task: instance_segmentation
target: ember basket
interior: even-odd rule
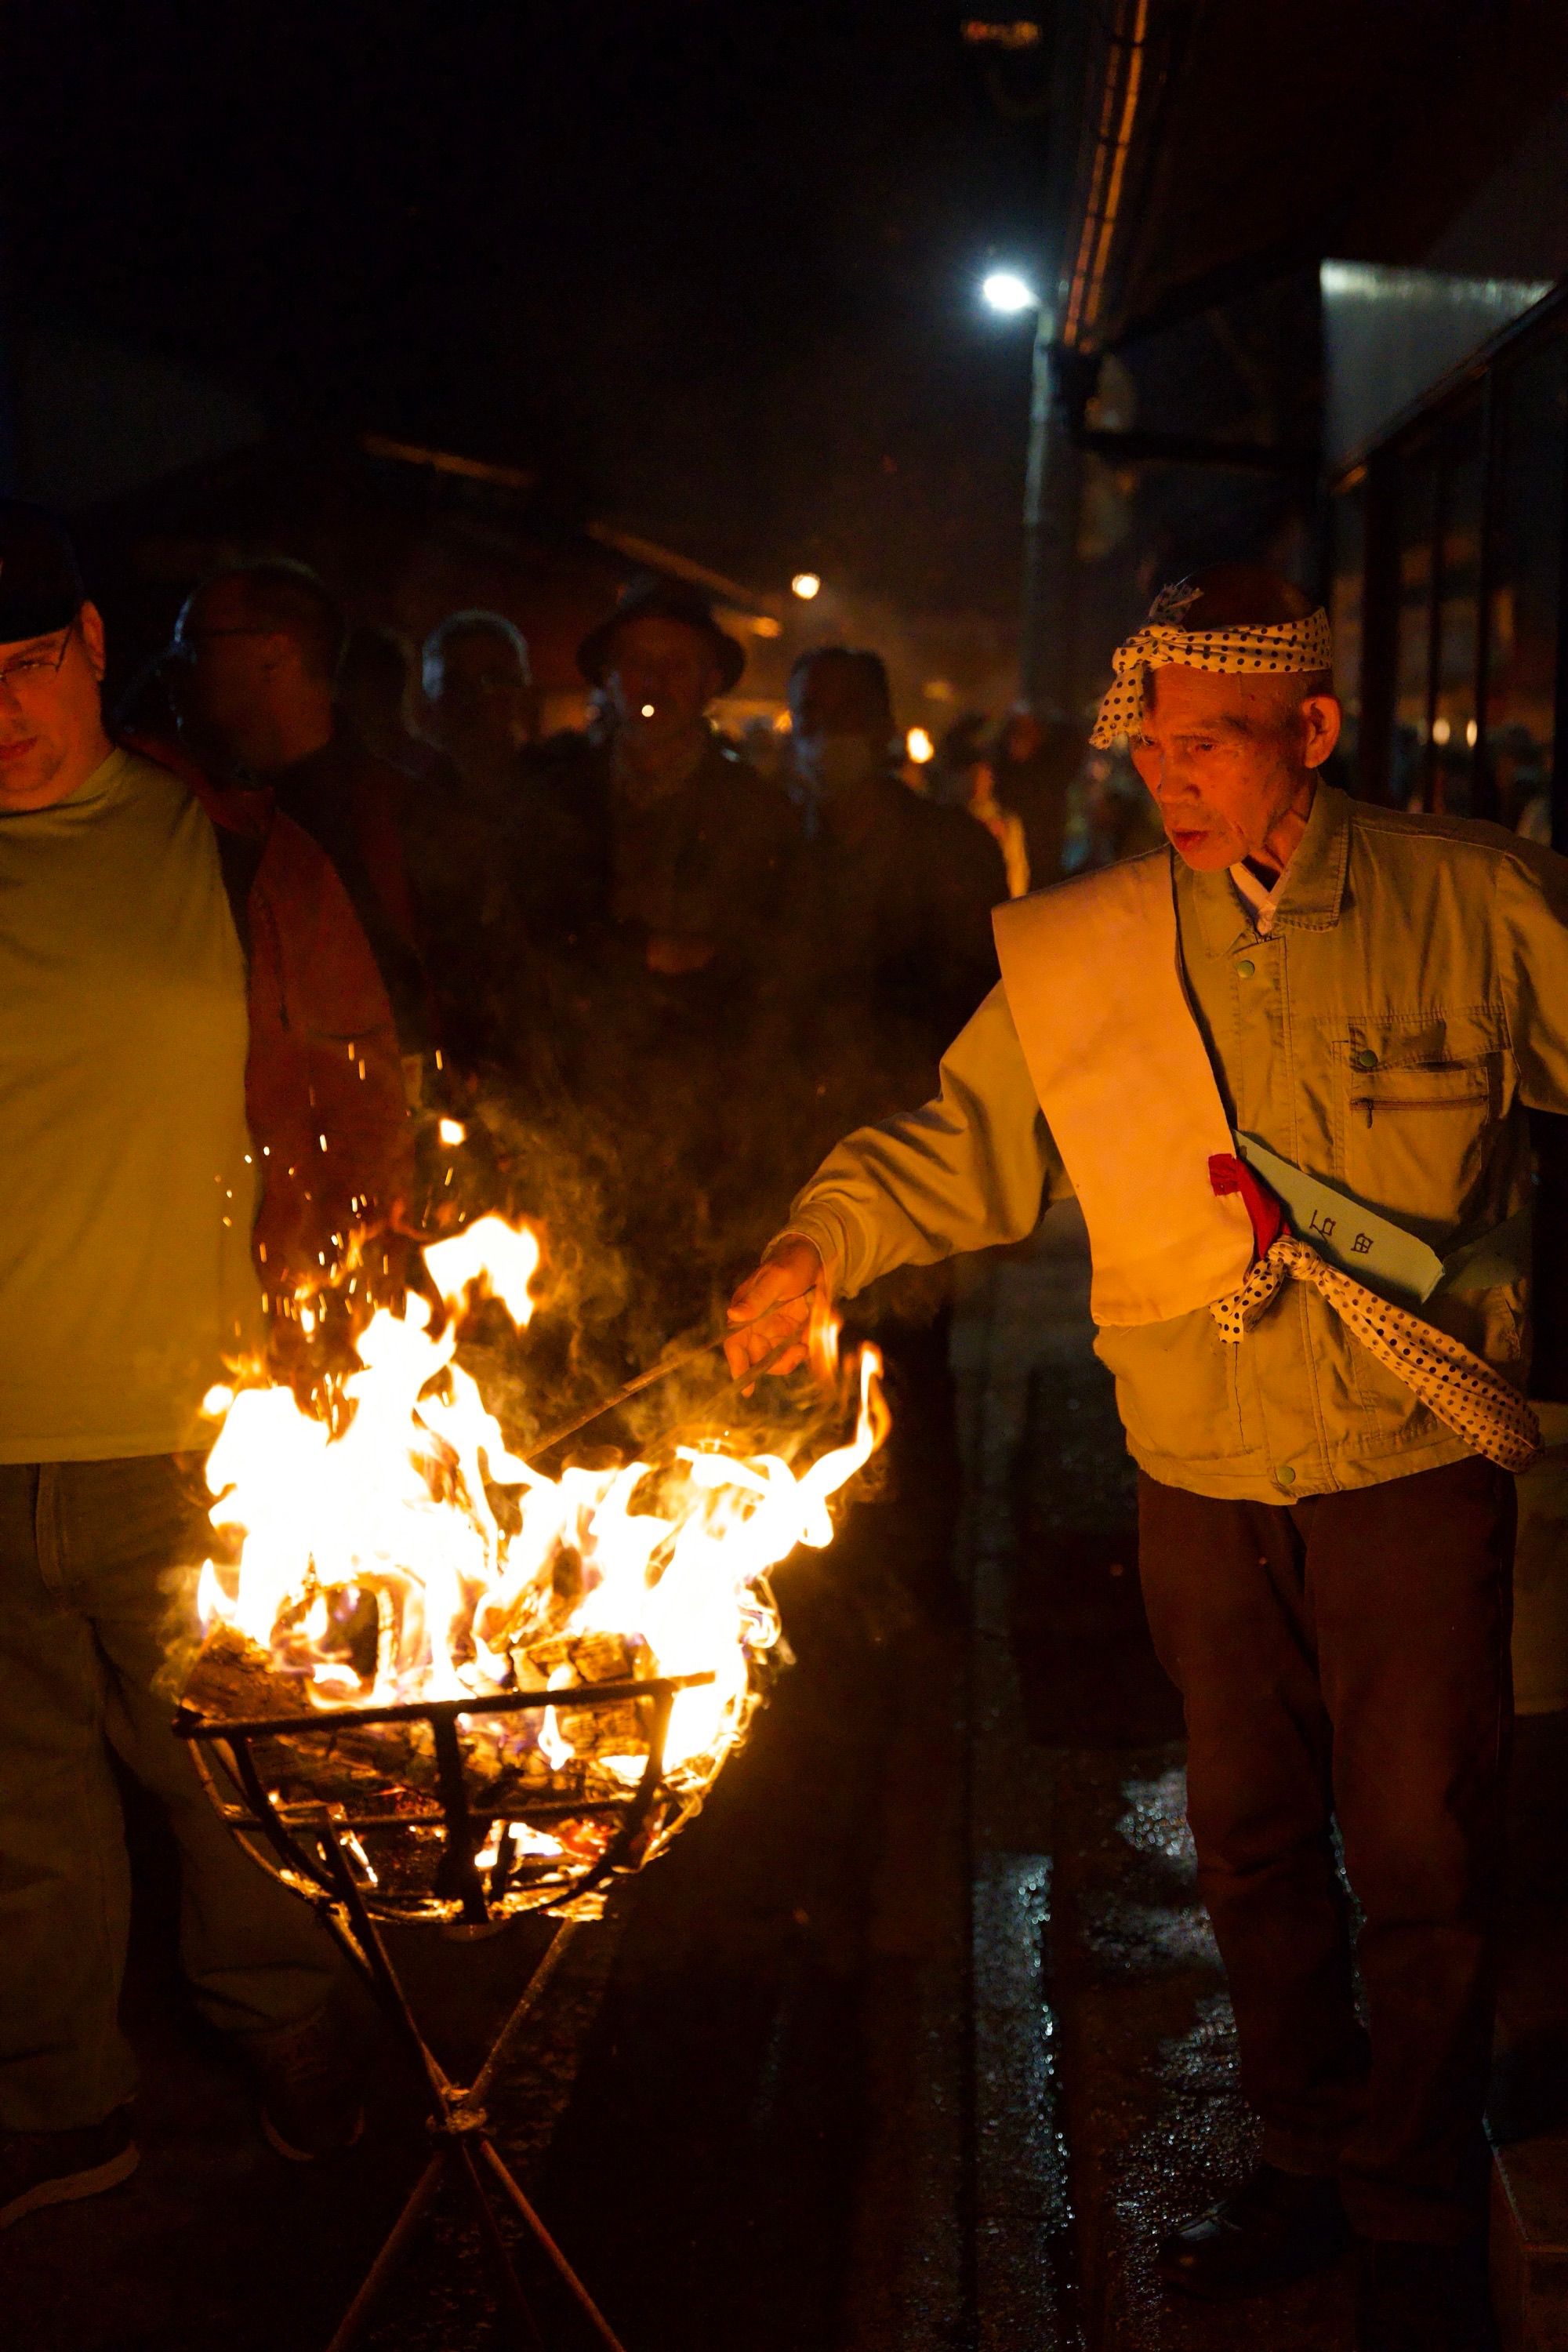
[[[477,1696],[251,1714],[230,1710],[242,1684],[240,1647],[222,1633],[205,1651],[175,1727],[190,1741],[216,1808],[244,1848],[313,1904],[419,2063],[437,2147],[327,2350],[342,2352],[359,2337],[423,2213],[447,2172],[459,2176],[476,2208],[520,2344],[544,2344],[497,2222],[497,2200],[520,2217],[600,2343],[620,2352],[619,2342],[500,2154],[489,2133],[483,2101],[507,2049],[554,1973],[580,1921],[597,1915],[611,1881],[638,1869],[659,1850],[694,1804],[666,1780],[664,1747],[679,1692],[712,1683],[711,1674],[616,1680]],[[559,1927],[472,2083],[454,2084],[430,2050],[391,1961],[380,1921],[481,1927],[529,1909],[556,1915]],[[560,1772],[540,1782],[538,1738],[517,1736],[557,1709],[574,1718],[580,1748],[602,1747],[584,1731],[614,1737],[614,1763],[575,1767],[576,1786],[563,1787]],[[606,1790],[607,1773],[626,1785]]]

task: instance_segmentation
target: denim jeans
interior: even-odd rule
[[[216,2028],[241,2032],[300,2022],[326,2000],[336,1964],[331,1944],[309,1910],[240,1851],[212,1808],[188,1748],[170,1728],[184,1666],[195,1651],[195,1583],[207,1546],[199,1464],[166,1457],[0,1466],[0,2129],[58,2129],[94,2124],[131,2095],[136,2068],[118,2020],[130,1907],[130,1873],[110,1750],[162,1801],[181,1851],[181,1960],[202,2012]]]

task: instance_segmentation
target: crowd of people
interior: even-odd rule
[[[330,587],[300,562],[267,555],[205,579],[186,600],[158,675],[155,713],[195,770],[215,785],[265,799],[310,835],[337,872],[384,979],[414,1100],[463,1113],[500,1099],[579,1155],[613,1161],[619,1242],[679,1322],[781,1213],[802,1170],[842,1130],[932,1087],[941,1050],[996,979],[992,908],[1062,870],[1067,786],[1077,754],[1017,711],[993,745],[975,719],[954,730],[925,772],[906,768],[883,660],[868,649],[826,644],[801,656],[788,679],[788,721],[762,747],[731,740],[709,714],[741,682],[745,653],[693,588],[650,577],[633,582],[578,649],[590,723],[542,737],[527,646],[513,623],[492,610],[452,613],[416,647],[384,625],[350,628]]]

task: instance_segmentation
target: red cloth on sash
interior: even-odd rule
[[[1232,1154],[1211,1154],[1208,1163],[1211,1186],[1216,1196],[1239,1193],[1250,1217],[1258,1258],[1261,1260],[1287,1228],[1283,1208],[1277,1197],[1247,1163]]]

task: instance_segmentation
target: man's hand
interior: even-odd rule
[[[768,1368],[775,1374],[784,1375],[807,1360],[812,1324],[826,1316],[830,1303],[826,1275],[817,1248],[803,1238],[790,1236],[783,1239],[735,1293],[727,1310],[730,1322],[752,1326],[727,1339],[724,1350],[732,1378],[739,1379],[771,1355],[795,1333],[798,1342]]]

